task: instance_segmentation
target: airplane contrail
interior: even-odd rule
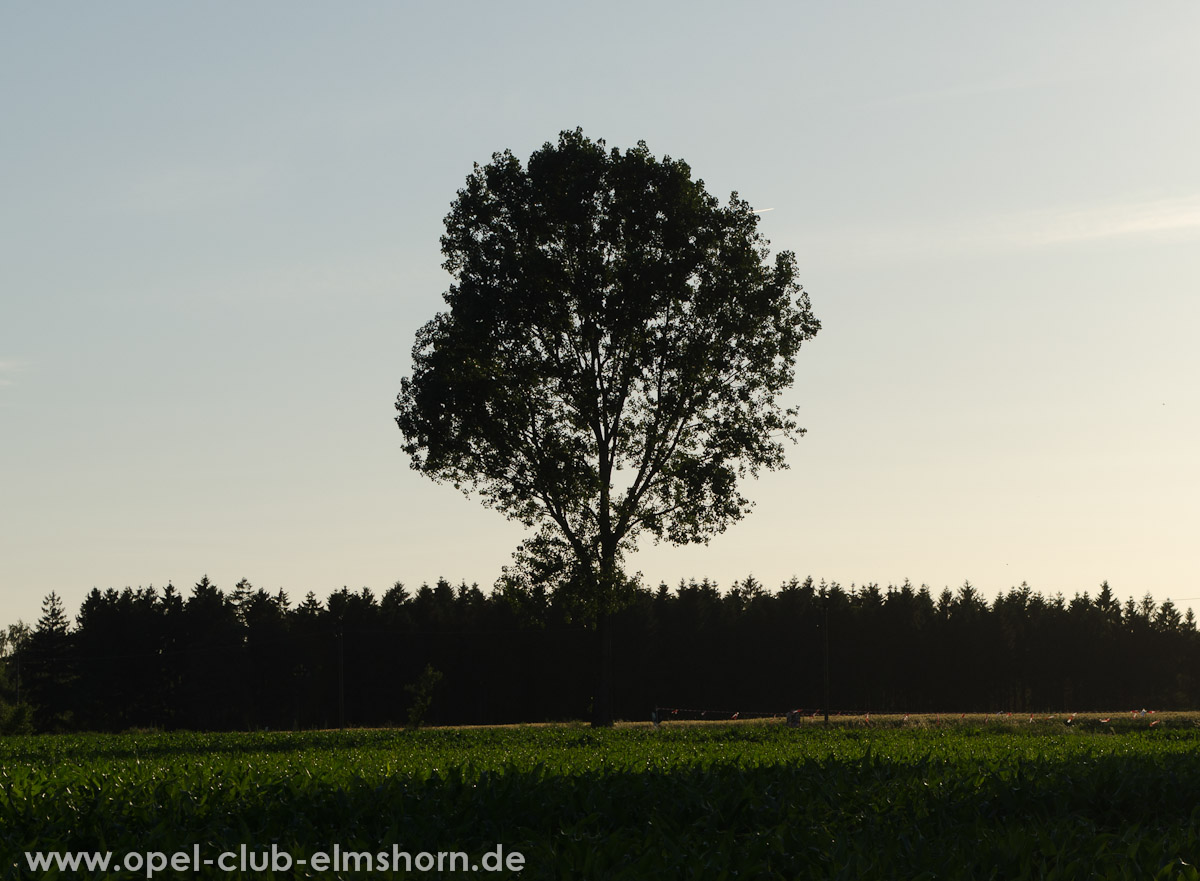
[[[775,210],[774,208],[768,208],[764,209],[753,209],[751,213],[763,213]]]

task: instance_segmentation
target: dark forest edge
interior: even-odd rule
[[[595,633],[541,587],[503,580],[490,592],[442,580],[410,592],[399,582],[377,599],[370,589],[336,591],[323,604],[311,593],[298,605],[241,580],[228,594],[204,577],[186,598],[174,587],[92,590],[72,624],[58,595],[48,595],[36,628],[13,624],[0,635],[0,733],[137,728],[235,730],[556,721],[586,718],[591,710]],[[1044,596],[1023,584],[987,602],[970,583],[936,595],[925,585],[853,586],[793,579],[771,592],[751,576],[722,591],[709,580],[637,588],[614,620],[614,705],[618,718],[648,719],[655,708],[733,709],[745,716],[826,709],[835,713],[1072,712],[1106,707],[1188,709],[1200,706],[1200,637],[1193,613],[1147,596],[1120,602],[1106,581],[1095,595]],[[828,629],[829,707],[823,705],[826,621]]]

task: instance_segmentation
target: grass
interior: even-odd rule
[[[198,843],[205,853],[276,846],[298,857],[334,847],[375,852],[396,844],[406,851],[522,852],[525,878],[1200,878],[1192,864],[1200,857],[1200,732],[1194,714],[1161,714],[1135,718],[1126,713],[1015,720],[999,717],[841,718],[828,728],[812,721],[795,729],[776,723],[628,725],[602,732],[579,726],[243,734],[137,733],[0,739],[0,865],[17,865],[16,877],[56,877],[25,872],[24,850],[190,851]],[[217,872],[192,877],[353,877],[346,872]]]

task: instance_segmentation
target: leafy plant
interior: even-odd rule
[[[442,673],[434,669],[431,664],[427,664],[419,678],[416,682],[405,687],[406,691],[412,695],[412,700],[407,717],[407,726],[411,729],[419,728],[423,723],[433,698],[433,693],[443,677]]]

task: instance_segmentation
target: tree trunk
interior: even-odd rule
[[[606,609],[600,612],[596,633],[598,645],[596,687],[593,699],[592,727],[612,727],[614,723],[613,699],[613,664],[612,613]]]
[[[612,727],[614,723],[613,694],[613,614],[617,582],[615,542],[602,542],[599,575],[596,630],[598,645],[596,688],[593,700],[592,727]]]

